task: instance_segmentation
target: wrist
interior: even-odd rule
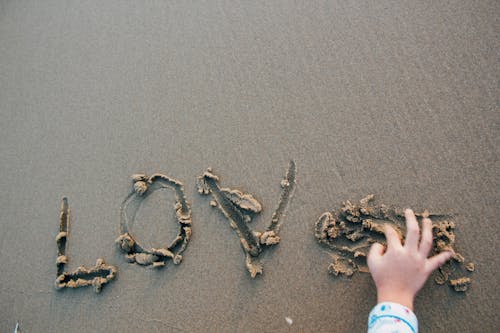
[[[378,303],[387,302],[391,302],[400,304],[407,307],[408,308],[412,311],[413,311],[413,307],[414,295],[413,295],[409,293],[389,291],[385,291],[383,292],[378,292],[377,295],[377,301]]]
[[[371,310],[368,321],[368,332],[380,332],[385,328],[391,327],[390,331],[399,332],[418,332],[418,321],[414,312],[407,307],[398,303],[392,302],[384,302],[378,304]]]

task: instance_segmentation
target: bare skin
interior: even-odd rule
[[[422,222],[422,233],[421,237],[418,223],[414,213],[411,209],[406,209],[405,214],[407,229],[406,241],[403,245],[396,231],[390,226],[386,225],[384,231],[387,242],[387,249],[379,243],[373,243],[367,258],[368,267],[376,286],[378,302],[393,302],[401,304],[413,310],[414,297],[422,287],[432,272],[451,258],[455,254],[449,250],[428,258],[432,245],[432,221],[425,217]]]

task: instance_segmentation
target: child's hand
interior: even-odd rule
[[[391,226],[386,225],[385,234],[387,241],[387,250],[380,243],[374,243],[371,248],[367,260],[368,266],[377,289],[378,302],[395,302],[403,305],[413,310],[413,301],[416,294],[423,286],[431,273],[454,255],[451,251],[443,252],[431,258],[427,258],[432,247],[433,238],[432,231],[432,223],[430,219],[423,218],[422,235],[420,240],[419,226],[412,209],[407,209],[405,213],[407,232],[405,244],[402,245],[397,233]]]

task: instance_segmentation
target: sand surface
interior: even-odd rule
[[[494,332],[500,325],[498,310],[499,119],[498,104],[499,1],[347,1],[320,2],[300,1],[189,2],[59,1],[0,1],[0,266],[0,331],[11,332],[17,320],[26,332],[363,332],[376,296],[369,274],[356,274],[350,279],[328,275],[329,253],[314,237],[314,223],[323,212],[339,209],[342,201],[357,200],[372,192],[383,202],[402,207],[456,214],[456,248],[476,265],[472,284],[465,295],[429,281],[416,299],[415,309],[422,332]],[[120,233],[120,205],[132,189],[131,175],[161,173],[181,182],[192,211],[192,236],[180,264],[152,270],[128,262],[115,243]],[[263,206],[250,225],[253,230],[264,231],[280,201],[281,183],[290,159],[297,165],[295,194],[288,205],[280,230],[281,242],[258,255],[265,271],[252,279],[245,266],[245,255],[237,234],[209,196],[198,195],[195,178],[211,167],[223,186],[249,194]],[[79,266],[93,267],[99,257],[118,269],[117,277],[96,294],[92,287],[58,290],[54,289],[61,198],[68,197],[71,211],[66,270],[74,271]],[[148,248],[162,248],[178,234],[174,191],[161,190],[146,198],[139,207],[133,227],[134,237]]]

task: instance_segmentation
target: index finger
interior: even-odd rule
[[[400,247],[401,247],[401,241],[398,234],[393,227],[388,224],[385,224],[384,228],[384,232],[386,239],[387,245],[387,249],[394,249]]]

